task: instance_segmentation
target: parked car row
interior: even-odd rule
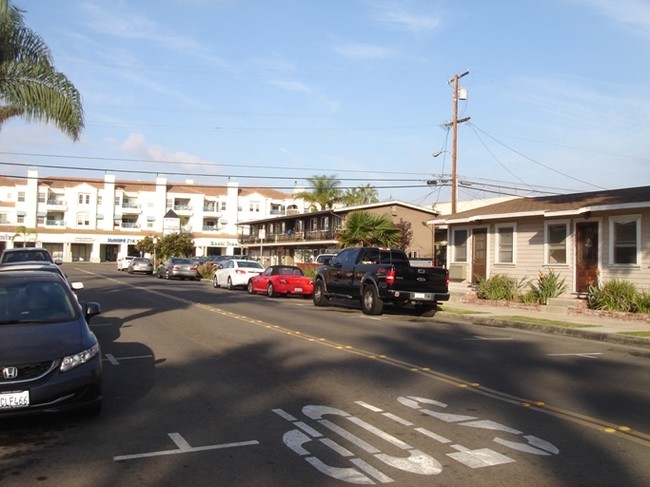
[[[274,297],[282,295],[298,295],[308,298],[313,294],[313,282],[311,278],[306,277],[300,267],[289,265],[273,265],[267,268],[257,261],[242,258],[246,256],[216,256],[212,258],[194,258],[172,257],[163,262],[154,273],[160,279],[200,280],[198,268],[202,263],[209,262],[213,263],[212,285],[216,288],[225,288],[232,290],[237,288],[246,289],[249,294],[263,293],[270,297]],[[127,272],[131,274],[138,272],[153,274],[153,268],[148,258],[130,258]]]

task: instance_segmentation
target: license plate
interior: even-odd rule
[[[25,407],[29,407],[29,391],[19,391],[21,392],[4,393],[0,393],[0,409],[9,409]]]
[[[426,299],[426,294],[424,293],[414,293],[413,296],[414,299]]]
[[[294,290],[294,292],[301,292],[304,290],[300,287],[295,287]]]

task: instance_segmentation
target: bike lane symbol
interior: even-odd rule
[[[300,410],[305,416],[389,466],[407,472],[420,475],[436,475],[442,473],[442,466],[436,459],[365,421],[342,410],[322,405],[307,405]],[[281,409],[276,409],[272,411],[296,427],[283,435],[284,444],[325,475],[344,481],[357,484],[369,484],[394,482],[392,478],[358,457],[344,446]],[[540,455],[558,454],[559,450],[553,444],[532,435],[524,435],[521,431],[490,420],[482,420],[476,417],[435,411],[425,406],[448,407],[444,403],[431,399],[422,398],[415,396],[398,397],[400,404],[436,419],[466,427],[498,431],[515,435],[522,435],[526,442],[513,441],[497,436],[492,440],[498,444],[525,453]],[[404,426],[413,426],[416,431],[440,443],[449,445],[456,453],[447,453],[447,456],[470,468],[479,468],[514,462],[515,460],[488,448],[471,450],[425,428],[417,427],[407,420],[391,413],[382,414]],[[389,455],[325,417],[332,416],[345,419],[382,440],[406,452],[405,457]],[[318,441],[351,463],[351,467],[338,467],[327,464],[309,451],[308,443]],[[375,412],[383,411],[362,401],[357,401],[358,404]]]

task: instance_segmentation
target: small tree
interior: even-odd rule
[[[19,246],[26,247],[28,241],[36,242],[38,237],[36,229],[28,229],[24,226],[17,226],[17,232],[12,238],[15,246]],[[19,241],[22,245],[18,245]]]
[[[154,242],[152,236],[146,236],[141,240],[136,243],[135,247],[142,255],[149,254],[154,254]]]
[[[405,251],[410,246],[412,239],[413,234],[412,227],[411,223],[400,218],[400,221],[395,225],[399,230],[399,235],[398,239],[397,248]]]
[[[188,257],[191,255],[194,243],[190,235],[182,233],[173,233],[175,234],[170,234],[158,239],[158,242],[156,246],[156,251],[160,259],[165,259],[169,257],[178,256]]]

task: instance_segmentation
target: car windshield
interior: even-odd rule
[[[46,281],[38,282],[22,280],[0,281],[0,324],[25,323],[43,323],[71,321],[77,317],[78,310],[76,305],[72,301],[62,282],[52,281]]]

